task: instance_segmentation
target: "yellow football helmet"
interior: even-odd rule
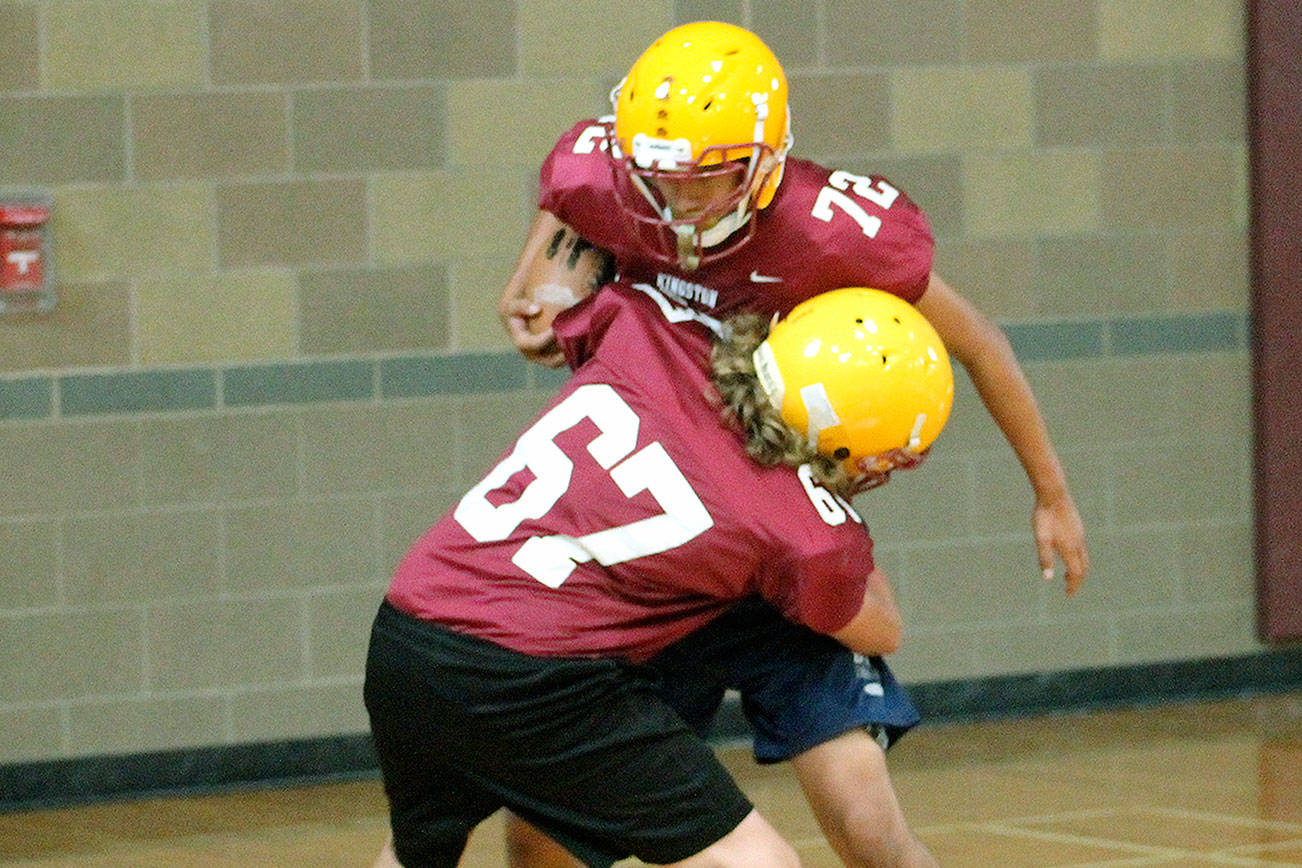
[[[948,418],[955,393],[949,355],[934,328],[911,304],[886,292],[864,288],[843,288],[820,294],[796,306],[787,317],[776,322],[753,356],[760,384],[788,426],[807,435],[809,443],[821,453],[840,461],[852,481],[916,464],[936,440]]]
[[[618,193],[629,216],[644,229],[650,253],[662,261],[690,269],[730,252],[752,235],[755,212],[769,205],[780,183],[785,156],[791,144],[787,80],[778,59],[755,34],[731,24],[704,20],[669,30],[647,48],[612,94],[614,117],[610,153],[615,161]],[[665,183],[727,178],[724,194],[688,214],[674,214],[662,191]],[[719,246],[744,228],[745,232],[724,249]]]

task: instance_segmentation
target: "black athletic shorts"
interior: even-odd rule
[[[721,616],[664,650],[645,666],[657,677],[657,691],[698,735],[707,737],[727,689],[739,690],[744,714],[753,731],[753,752],[758,763],[782,762],[851,730],[865,728],[886,748],[919,722],[919,713],[882,658],[858,656],[831,638],[789,620],[760,597],[743,600]],[[620,856],[589,851],[581,857],[593,868],[609,868]],[[572,851],[579,853],[562,831],[544,822],[535,824]]]
[[[632,854],[652,863],[676,862],[704,849],[734,829],[753,808],[709,748],[656,693],[654,680],[642,670],[613,660],[533,657],[405,616],[384,602],[375,618],[366,668],[365,698],[390,808],[396,855],[406,868],[454,868],[472,828],[502,806],[548,829],[580,858],[597,865]]]

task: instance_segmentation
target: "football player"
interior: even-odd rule
[[[982,400],[1020,459],[1034,491],[1033,527],[1040,567],[1047,578],[1053,576],[1056,556],[1062,560],[1067,592],[1075,592],[1089,567],[1081,520],[1031,389],[1003,332],[932,271],[933,241],[924,213],[900,190],[880,175],[861,176],[787,156],[791,145],[786,79],[777,58],[753,33],[721,22],[698,22],[673,29],[649,46],[613,93],[614,116],[578,123],[561,138],[542,165],[538,213],[529,237],[549,237],[566,223],[592,244],[613,254],[623,280],[655,286],[688,315],[716,319],[742,309],[783,314],[802,300],[837,286],[863,285],[886,290],[918,306],[969,374]],[[521,283],[522,267],[504,289],[498,310],[513,341],[527,357],[557,367],[562,361],[550,332],[531,334],[526,326],[533,309]]]
[[[750,597],[762,598],[785,618],[860,655],[888,654],[898,646],[902,625],[888,580],[874,564],[872,540],[846,496],[877,474],[879,456],[904,447],[925,451],[945,424],[954,394],[949,359],[933,328],[904,302],[880,290],[845,288],[809,300],[770,328],[767,316],[739,317],[715,334],[697,323],[668,327],[674,309],[655,288],[612,284],[556,319],[555,334],[575,373],[496,465],[414,544],[398,566],[374,623],[366,666],[365,699],[390,809],[392,840],[376,864],[424,868],[454,868],[475,825],[503,806],[555,833],[593,866],[633,855],[649,863],[726,868],[794,868],[796,853],[757,812],[703,742],[664,701],[645,662]],[[914,847],[887,779],[869,797],[885,832],[895,823]]]
[[[501,295],[498,311],[513,342],[526,357],[551,366],[563,362],[551,333],[529,326],[537,311],[524,280],[542,239],[567,226],[614,255],[621,278],[657,289],[676,306],[674,319],[713,322],[739,309],[784,314],[801,301],[834,286],[859,285],[879,287],[917,306],[965,369],[1028,476],[1034,495],[1032,526],[1039,568],[1051,580],[1061,559],[1066,592],[1075,593],[1090,565],[1083,525],[1033,394],[1004,334],[934,272],[932,235],[924,213],[900,188],[878,175],[859,175],[792,157],[786,78],[778,60],[754,33],[720,22],[698,22],[673,29],[649,46],[612,94],[614,116],[580,122],[562,136],[542,166],[537,213],[518,268]],[[829,841],[848,865],[879,864],[880,846],[863,824],[858,799],[863,783],[883,767],[872,741],[834,715],[813,747],[794,737],[769,758],[791,758]],[[742,697],[750,720],[797,720],[799,705],[822,709],[834,704],[845,684],[829,679],[819,691],[816,672],[838,670],[835,648],[820,664],[806,662],[808,695],[771,694],[779,707],[762,708]],[[525,853],[537,837],[515,825],[510,833]],[[720,660],[717,672],[735,680],[746,667]],[[699,685],[705,695],[717,695],[718,682]],[[907,464],[918,459],[905,452],[894,457]],[[816,723],[821,713],[812,711],[802,723]],[[773,735],[780,743],[792,735],[785,729]],[[675,689],[689,689],[665,671]],[[853,707],[852,690],[840,702]]]

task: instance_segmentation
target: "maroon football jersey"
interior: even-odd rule
[[[647,231],[624,216],[607,152],[606,129],[600,122],[584,120],[563,135],[544,162],[540,175],[539,207],[556,215],[589,241],[614,253],[622,279],[654,286],[677,303],[717,319],[742,310],[787,313],[794,305],[818,293],[846,286],[874,287],[915,303],[927,287],[933,260],[934,241],[924,212],[882,176],[859,176],[788,157],[784,174],[773,201],[758,213],[754,236],[734,252],[689,272],[651,258],[640,233]]]
[[[403,612],[524,652],[544,656],[612,656],[641,661],[701,626],[742,598],[759,593],[793,620],[825,633],[842,628],[858,610],[873,562],[871,538],[851,506],[814,482],[806,468],[760,466],[745,454],[740,432],[725,423],[706,367],[712,335],[698,324],[667,329],[664,315],[676,309],[654,289],[613,284],[556,318],[555,330],[575,373],[497,465],[413,546],[397,569],[386,599]]]

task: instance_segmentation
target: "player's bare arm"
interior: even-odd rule
[[[1033,488],[1035,499],[1032,522],[1040,568],[1047,580],[1054,576],[1055,556],[1063,561],[1066,592],[1071,595],[1080,587],[1090,566],[1083,524],[1068,485],[1066,477],[1031,388],[1007,338],[998,327],[932,271],[928,288],[916,306],[931,322],[953,356],[957,358],[968,373],[982,401],[1018,457]]]
[[[526,358],[549,367],[559,367],[565,360],[556,343],[550,324],[557,313],[590,294],[612,274],[612,260],[609,255],[587,243],[572,229],[548,211],[540,209],[533,220],[514,272],[508,280],[498,304],[498,313],[511,340]]]
[[[530,319],[538,314],[541,309],[526,292],[526,279],[537,259],[542,256],[549,239],[558,231],[565,229],[565,224],[549,212],[540,209],[532,222],[515,269],[504,288],[498,304],[498,314],[512,342],[527,359],[555,368],[564,362],[550,329],[535,334],[529,327]]]
[[[846,626],[831,634],[833,638],[857,653],[870,656],[892,654],[898,649],[903,634],[903,622],[887,577],[880,569],[875,567],[868,577],[861,607]]]

